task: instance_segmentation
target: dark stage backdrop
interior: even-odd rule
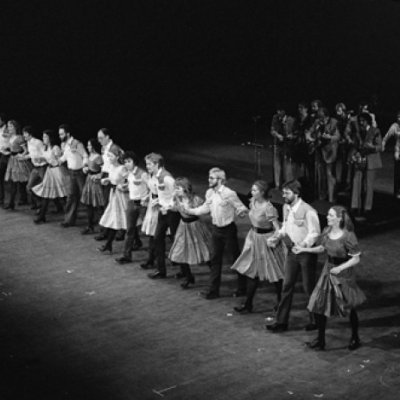
[[[194,139],[199,137],[229,139],[234,132],[251,131],[252,115],[262,115],[261,123],[268,123],[277,101],[286,101],[293,111],[298,100],[321,98],[331,107],[338,101],[344,101],[353,107],[362,98],[369,99],[378,115],[389,122],[394,111],[400,107],[400,58],[398,54],[400,39],[400,3],[389,0],[309,0],[305,1],[263,0],[259,1],[213,0],[130,1],[129,8],[110,1],[81,1],[78,6],[73,2],[33,0],[5,2],[0,13],[1,50],[0,109],[25,124],[33,124],[39,129],[54,127],[63,122],[70,122],[82,138],[92,137],[101,126],[111,127],[119,141],[126,146],[140,142],[155,146],[155,141]]]

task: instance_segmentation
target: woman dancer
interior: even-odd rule
[[[45,149],[43,155],[43,157],[48,164],[45,174],[41,183],[32,188],[33,193],[42,199],[40,210],[38,216],[34,221],[36,224],[45,223],[46,221],[46,214],[50,200],[53,200],[56,206],[58,213],[64,211],[60,200],[67,196],[67,182],[59,164],[59,159],[61,155],[61,150],[59,146],[55,144],[55,133],[51,130],[44,130],[42,139]]]
[[[149,189],[149,199],[148,199],[146,212],[143,220],[141,229],[144,234],[149,237],[148,254],[148,258],[146,262],[141,264],[141,268],[146,269],[152,268],[154,265],[155,256],[154,241],[154,236],[157,225],[158,220],[159,208],[158,200],[157,183],[157,179],[154,172],[149,170],[148,171],[150,177],[147,182],[147,185]]]
[[[95,219],[96,212],[104,207],[105,201],[103,194],[103,190],[100,182],[101,172],[101,167],[103,163],[100,144],[94,137],[88,141],[87,148],[89,155],[87,165],[84,165],[83,172],[87,174],[86,180],[82,192],[81,201],[87,208],[88,224],[86,228],[81,231],[83,235],[94,233],[94,227],[97,221]]]
[[[184,208],[196,208],[204,202],[201,198],[193,193],[192,186],[189,180],[183,176],[175,179],[175,201],[176,209],[181,213],[181,219],[175,235],[175,238],[170,250],[169,257],[172,262],[180,265],[182,274],[185,279],[181,284],[182,289],[187,289],[189,285],[195,283],[195,279],[189,266],[209,262],[210,258],[211,233],[203,222],[201,222],[197,216],[189,215],[184,212]]]
[[[247,235],[242,252],[231,268],[247,277],[247,297],[245,303],[233,309],[240,313],[252,312],[253,304],[253,299],[260,280],[267,280],[275,285],[278,305],[281,299],[282,283],[284,276],[285,250],[281,241],[274,247],[270,247],[267,242],[279,228],[277,211],[267,197],[268,189],[268,185],[265,181],[259,180],[253,184],[251,190],[252,198],[250,202],[250,209],[249,216],[252,226]]]
[[[109,201],[106,209],[99,222],[100,225],[106,228],[106,243],[97,249],[105,254],[112,254],[112,244],[118,231],[122,229],[127,230],[126,213],[128,199],[128,195],[125,183],[128,172],[125,167],[121,162],[120,158],[122,154],[122,150],[118,146],[113,144],[106,155],[110,162],[110,169],[108,177],[101,179],[101,184],[110,184],[111,186]]]
[[[15,210],[15,201],[17,190],[19,193],[19,200],[18,205],[23,205],[27,204],[27,196],[26,185],[29,178],[32,165],[29,159],[23,157],[27,150],[26,144],[22,135],[20,126],[18,122],[14,120],[10,120],[7,125],[7,132],[8,130],[10,148],[7,149],[10,155],[5,176],[5,181],[10,181],[11,183],[10,198],[8,204],[3,208],[11,210]]]
[[[309,311],[314,313],[318,329],[318,337],[307,345],[312,349],[319,351],[325,349],[325,332],[327,317],[334,316],[345,316],[349,314],[352,333],[348,349],[355,350],[361,345],[358,333],[358,316],[355,308],[365,301],[365,295],[357,285],[355,279],[354,266],[359,263],[360,255],[357,239],[353,231],[353,225],[346,209],[341,206],[334,206],[328,211],[327,220],[328,226],[321,235],[320,243],[317,247],[307,248],[296,246],[291,250],[297,253],[304,252],[319,253],[326,252],[328,257],[318,282],[310,298],[308,306]]]

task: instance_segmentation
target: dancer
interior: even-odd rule
[[[61,163],[66,162],[67,164],[69,179],[69,188],[64,220],[61,224],[62,227],[67,228],[75,225],[82,191],[85,181],[85,177],[82,169],[84,164],[87,164],[87,160],[88,156],[82,143],[74,138],[71,134],[71,130],[69,126],[65,124],[59,126],[59,136],[62,142],[64,142],[63,150],[63,154],[60,159]]]
[[[106,228],[106,243],[97,249],[104,254],[112,254],[112,244],[115,238],[117,231],[122,229],[127,230],[126,213],[128,198],[128,194],[125,188],[125,182],[128,173],[124,165],[121,164],[120,158],[122,154],[122,150],[116,145],[112,145],[106,155],[108,158],[110,165],[108,177],[101,179],[101,184],[106,185],[110,185],[111,190],[107,207],[99,222],[102,227]]]
[[[308,253],[313,254],[326,252],[328,257],[318,282],[309,300],[308,310],[314,313],[318,329],[318,337],[306,345],[316,351],[325,349],[325,333],[327,317],[349,315],[352,333],[348,349],[355,350],[361,345],[358,330],[358,317],[356,308],[365,301],[366,297],[356,283],[354,267],[360,262],[360,252],[352,223],[346,209],[341,206],[333,206],[327,213],[327,227],[322,234],[319,245],[309,248],[297,245],[291,250],[296,254]]]
[[[125,167],[128,172],[127,181],[127,187],[129,191],[129,198],[126,212],[127,230],[123,256],[115,260],[120,264],[132,263],[132,251],[138,250],[143,246],[139,235],[138,226],[143,215],[144,211],[144,202],[148,197],[149,190],[147,185],[148,175],[145,171],[138,166],[138,159],[135,153],[131,151],[127,151],[123,156],[123,159]]]
[[[400,199],[400,111],[398,111],[397,116],[397,121],[392,124],[384,137],[382,141],[382,151],[385,151],[386,143],[391,137],[395,137],[394,156],[394,196],[398,199]]]
[[[10,146],[9,139],[9,135],[7,131],[7,122],[5,113],[0,113],[0,205],[4,207],[5,193],[5,176],[7,168],[8,160],[10,156],[10,152],[9,150]]]
[[[37,217],[34,221],[36,224],[45,223],[46,221],[46,214],[50,200],[53,200],[59,214],[63,211],[61,200],[65,199],[67,195],[67,182],[64,174],[61,169],[60,164],[61,150],[59,146],[55,144],[55,134],[53,130],[45,130],[43,133],[43,137],[44,151],[42,156],[48,165],[45,173],[42,182],[32,188],[32,193],[42,199],[39,213]]]
[[[84,164],[83,169],[83,173],[87,175],[86,178],[85,184],[82,190],[81,203],[85,205],[87,210],[88,225],[80,233],[84,235],[94,233],[94,228],[97,221],[96,214],[99,214],[99,210],[103,209],[105,205],[104,193],[100,182],[101,176],[101,167],[103,163],[103,159],[100,153],[101,149],[100,145],[96,139],[92,138],[87,142],[87,148],[89,156],[87,160],[87,164]]]
[[[159,154],[151,153],[145,157],[147,170],[151,173],[155,175],[157,188],[158,202],[160,207],[158,214],[157,227],[155,231],[154,238],[155,254],[157,266],[157,271],[149,274],[148,277],[152,279],[161,279],[166,278],[165,249],[165,240],[168,229],[173,240],[180,220],[180,214],[173,209],[174,203],[174,179],[170,173],[164,168],[164,158]]]
[[[188,179],[184,177],[180,177],[175,179],[175,204],[177,209],[181,215],[181,220],[175,235],[175,239],[169,253],[169,259],[173,262],[180,265],[184,280],[181,284],[182,289],[187,289],[189,285],[195,283],[195,279],[190,269],[190,265],[196,265],[210,261],[211,234],[205,224],[198,219],[200,217],[189,215],[185,212],[185,208],[194,208],[199,206],[204,202],[201,198],[193,193],[192,185]]]
[[[301,183],[295,180],[284,183],[282,193],[285,203],[283,210],[284,221],[281,228],[277,234],[268,239],[269,244],[273,246],[281,239],[284,241],[288,249],[285,265],[285,274],[282,292],[282,298],[277,309],[276,320],[275,324],[267,325],[267,329],[275,333],[282,332],[287,330],[293,296],[298,274],[301,270],[304,291],[309,297],[314,289],[317,259],[316,254],[305,253],[295,254],[291,251],[292,247],[297,244],[303,247],[312,247],[320,233],[320,226],[317,212],[308,204],[301,199]],[[313,314],[309,313],[310,322],[305,326],[306,331],[316,329]]]
[[[268,185],[265,181],[259,180],[253,183],[251,190],[252,198],[250,202],[250,209],[249,216],[252,226],[246,237],[242,252],[231,268],[247,277],[247,297],[245,302],[240,306],[234,308],[238,313],[252,312],[253,306],[253,299],[260,280],[267,280],[275,285],[278,305],[281,299],[282,284],[284,276],[285,248],[280,241],[274,248],[268,246],[267,242],[269,237],[279,230],[278,217],[278,213],[276,209],[268,199]]]
[[[27,197],[26,184],[27,184],[32,166],[30,160],[25,159],[25,155],[27,152],[27,147],[21,132],[20,126],[18,122],[14,120],[10,120],[7,125],[7,129],[9,136],[9,147],[6,151],[10,156],[8,160],[7,168],[5,176],[5,181],[10,181],[11,185],[10,196],[8,205],[3,208],[13,210],[15,209],[15,199],[18,190],[19,193],[19,200],[18,205],[23,205],[27,204]]]
[[[212,218],[212,253],[210,263],[211,269],[208,290],[200,292],[201,296],[208,300],[217,299],[219,296],[224,249],[227,248],[232,259],[236,260],[240,253],[238,243],[237,232],[237,228],[234,220],[236,215],[243,218],[247,213],[248,209],[243,204],[238,197],[236,192],[225,186],[226,178],[225,171],[219,168],[212,168],[209,172],[209,188],[206,193],[206,198],[205,203],[196,208],[184,208],[185,213],[193,215],[201,215],[210,213]],[[238,288],[234,294],[237,297],[246,294],[246,278],[238,273]]]

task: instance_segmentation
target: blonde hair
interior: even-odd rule
[[[209,170],[209,174],[213,174],[214,175],[219,179],[220,179],[222,183],[225,183],[226,181],[226,176],[225,171],[217,167],[214,167]]]

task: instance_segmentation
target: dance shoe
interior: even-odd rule
[[[144,263],[140,264],[140,267],[145,270],[153,268],[154,266],[153,262],[147,261]]]
[[[106,255],[111,255],[112,253],[112,248],[106,245],[102,245],[104,246],[99,247],[97,250]]]
[[[141,249],[142,247],[142,242],[138,242],[133,245],[131,250],[133,251],[137,251]]]
[[[317,338],[310,342],[306,342],[306,345],[307,347],[316,351],[324,351],[325,349],[325,341],[321,341]]]
[[[59,224],[61,225],[59,226],[61,226],[65,228],[69,228],[68,227],[76,226],[74,225],[76,224],[67,222],[63,222]]]
[[[353,351],[357,349],[361,346],[361,343],[359,338],[355,338],[357,339],[351,339],[349,345],[348,344],[348,349],[351,351]]]
[[[34,218],[34,223],[37,224],[41,224],[46,222],[46,218],[44,217],[39,217],[35,219]]]
[[[97,241],[101,241],[106,240],[107,236],[105,234],[101,233],[93,238]]]
[[[14,204],[8,204],[4,206],[4,209],[7,210],[14,210],[15,208]]]
[[[89,227],[84,228],[81,232],[82,236],[83,235],[93,234],[94,233],[94,229],[93,228],[88,226]]]
[[[234,307],[234,311],[235,311],[242,314],[251,313],[252,313],[252,306],[246,305],[247,304],[242,304],[242,305]]]
[[[164,279],[166,278],[166,274],[159,271],[155,271],[155,272],[148,274],[148,277],[151,279]]]
[[[205,291],[201,291],[203,292],[199,292],[199,295],[205,299],[210,300],[215,299],[220,297],[218,293],[211,292]]]
[[[194,276],[189,276],[185,281],[181,283],[182,290],[183,289],[188,289],[188,288],[190,284],[194,284],[195,282],[195,280]]]
[[[122,265],[123,264],[132,263],[132,259],[124,256],[121,257],[114,260],[117,262],[117,263]]]
[[[288,330],[288,326],[287,324],[275,323],[274,324],[268,325],[266,325],[266,329],[272,332],[273,333],[280,333]]]

